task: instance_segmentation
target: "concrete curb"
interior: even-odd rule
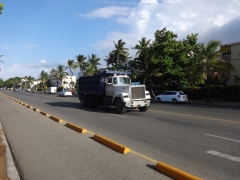
[[[158,162],[156,165],[156,169],[164,174],[168,175],[168,176],[178,180],[204,180],[200,178],[183,171],[167,164],[162,162]]]
[[[76,125],[70,123],[66,123],[66,125],[65,126],[74,130],[80,133],[85,133],[88,131],[86,129]]]
[[[8,177],[12,180],[20,180],[20,178],[17,170],[14,163],[11,152],[9,146],[9,145],[6,138],[1,122],[0,123],[0,131],[2,132],[1,139],[2,137],[2,142],[6,147],[6,155],[7,169],[7,173]]]
[[[32,109],[36,112],[40,112],[40,110],[36,108],[34,108]]]
[[[25,106],[31,109],[33,108],[33,107],[29,105]]]
[[[59,122],[63,122],[63,120],[54,116],[50,116],[49,118],[55,121],[61,123]]]
[[[41,114],[45,116],[49,116],[50,115],[42,111],[40,111],[40,115]]]
[[[116,142],[102,136],[95,134],[93,138],[95,140],[108,147],[120,153],[125,154],[130,152],[130,149],[127,147]]]

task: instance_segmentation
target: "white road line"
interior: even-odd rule
[[[115,115],[117,114],[112,114],[110,115],[121,117],[125,117],[127,116]]]
[[[205,135],[214,137],[223,139],[233,141],[240,143],[240,141],[238,140],[236,140],[228,138],[218,136],[209,134],[205,134]]]
[[[210,151],[207,151],[207,153],[217,156],[231,160],[236,162],[240,162],[240,158],[232,156],[222,153],[212,150],[208,150]]]

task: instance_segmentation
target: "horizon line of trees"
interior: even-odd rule
[[[207,101],[210,101],[210,84],[219,84],[224,85],[226,79],[223,79],[232,71],[236,71],[232,65],[224,60],[219,59],[222,52],[227,51],[224,49],[219,49],[221,42],[217,40],[211,40],[206,44],[196,42],[198,34],[187,35],[186,39],[177,40],[178,35],[164,28],[161,30],[157,30],[154,34],[154,40],[152,40],[142,37],[136,45],[132,49],[137,51],[134,58],[130,57],[129,49],[125,47],[126,43],[121,39],[117,42],[113,41],[114,45],[114,49],[108,54],[104,60],[107,64],[107,68],[113,70],[126,70],[131,71],[131,78],[149,86],[151,97],[155,97],[152,87],[152,84],[159,85],[167,90],[177,90],[187,86],[206,86],[208,94]],[[42,71],[39,77],[42,82],[42,86],[46,83],[48,78],[58,78],[61,80],[68,75],[66,69],[70,70],[71,77],[73,74],[72,70],[78,69],[83,73],[90,76],[97,73],[97,66],[100,65],[100,58],[98,58],[96,54],[86,57],[82,54],[76,55],[76,60],[68,60],[66,68],[64,65],[59,65],[56,69],[52,69],[49,73]],[[129,63],[130,67],[122,65],[125,63]]]

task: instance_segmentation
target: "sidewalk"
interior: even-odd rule
[[[156,163],[143,158],[133,153],[123,154],[117,152],[93,140],[93,134],[89,132],[81,134],[68,128],[64,125],[64,122],[58,123],[45,116],[1,95],[0,96],[0,121],[4,130],[4,135],[8,143],[6,143],[7,149],[9,144],[11,151],[7,156],[13,155],[15,164],[11,163],[7,157],[7,169],[15,169],[14,174],[7,173],[7,174],[11,180],[17,180],[21,179],[28,180],[38,180],[67,179],[71,180],[84,179],[91,180],[134,179],[155,179],[168,180],[170,178],[160,173],[155,169]],[[18,170],[18,174],[16,170],[16,166]]]
[[[190,100],[186,103],[189,104],[204,105],[215,106],[230,107],[235,107],[240,108],[240,102],[231,102],[221,101],[217,101],[207,102],[203,100]]]

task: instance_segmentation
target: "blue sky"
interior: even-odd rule
[[[204,43],[212,39],[220,40],[223,44],[236,42],[240,42],[240,0],[152,0],[64,0],[0,0],[4,5],[4,9],[0,17],[0,55],[4,55],[0,59],[6,63],[0,63],[0,77],[4,80],[17,76],[23,77],[30,76],[37,78],[42,70],[48,72],[60,64],[65,65],[68,59],[75,59],[78,54],[88,55],[95,54],[101,59],[101,68],[105,66],[104,59],[113,48],[113,41],[117,41],[122,38],[126,43],[126,47],[130,48],[130,53],[133,57],[135,53],[131,48],[138,43],[138,40],[142,37],[153,39],[154,32],[165,27],[178,35],[180,40],[184,38],[189,34],[194,33],[199,33],[199,41]]]

